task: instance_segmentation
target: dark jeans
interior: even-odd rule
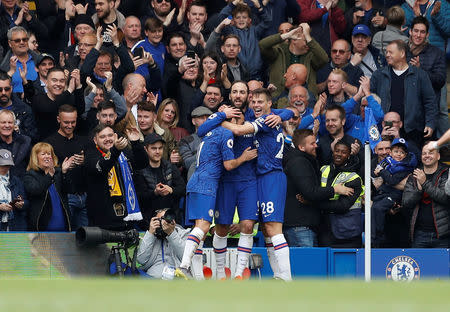
[[[283,232],[286,240],[290,248],[291,247],[317,247],[318,245],[317,238],[317,234],[312,230],[308,227],[289,227],[285,228]]]
[[[416,230],[414,234],[414,239],[412,243],[412,248],[448,248],[449,246],[449,240],[450,236],[448,237],[440,238],[438,239],[435,232],[425,232],[420,230]]]
[[[82,193],[78,194],[68,194],[68,198],[69,208],[71,215],[71,223],[73,230],[77,230],[79,228],[83,226],[88,226],[88,221],[86,205],[86,200],[87,196],[86,193]]]

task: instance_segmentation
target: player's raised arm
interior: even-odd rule
[[[228,171],[232,170],[236,168],[242,164],[247,161],[249,161],[257,157],[257,149],[251,149],[251,147],[247,147],[239,157],[235,159],[229,160],[223,162],[224,168]]]
[[[234,135],[239,136],[245,135],[247,134],[251,134],[255,133],[255,129],[253,125],[252,124],[247,122],[242,125],[235,124],[227,121],[224,121],[221,126],[231,131]]]

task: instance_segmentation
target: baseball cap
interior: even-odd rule
[[[199,106],[192,111],[191,116],[192,117],[198,117],[208,115],[208,116],[214,113],[208,108],[203,106]]]
[[[408,145],[405,139],[403,138],[395,138],[392,142],[391,147],[392,147],[396,145],[403,145],[406,149],[407,151],[408,149]]]
[[[9,165],[10,166],[14,166],[14,164],[11,152],[8,150],[4,149],[0,149],[0,166],[5,166]]]
[[[165,143],[165,140],[159,135],[155,133],[151,133],[146,136],[145,135],[144,141],[144,145],[154,144],[155,143],[161,141],[159,142]]]
[[[363,24],[359,24],[354,27],[352,32],[352,36],[354,36],[358,34],[363,34],[370,37],[371,36],[371,32],[369,28],[365,25]]]
[[[40,56],[40,57],[38,61],[37,66],[39,66],[42,62],[42,61],[46,59],[51,59],[55,64],[55,60],[53,56],[49,54],[45,53],[42,53]]]

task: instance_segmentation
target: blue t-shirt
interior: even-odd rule
[[[12,77],[12,84],[13,92],[18,93],[24,92],[23,88],[22,79],[20,75],[19,68],[23,70],[23,66],[21,62],[17,60],[17,65],[16,70],[14,73]],[[27,71],[26,77],[28,81],[29,80],[33,81],[37,79],[38,75],[35,68],[35,64],[33,59],[30,54],[29,57],[26,63]]]
[[[65,224],[63,208],[61,204],[61,200],[58,194],[54,184],[51,184],[48,190],[50,197],[52,208],[52,214],[48,223],[47,230],[48,231],[65,231]]]
[[[282,170],[282,164],[284,144],[284,138],[280,124],[274,128],[271,128],[265,124],[265,120],[268,115],[264,115],[256,119],[252,124],[255,130],[255,145],[258,149],[257,165],[256,170],[256,174],[261,175],[276,170]]]
[[[235,159],[233,151],[234,139],[232,132],[222,127],[217,127],[206,134],[203,138],[202,142],[198,148],[196,170],[190,179],[187,185],[187,192],[193,192],[215,196],[217,191],[218,183],[223,171],[223,161]]]

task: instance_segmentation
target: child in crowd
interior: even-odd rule
[[[384,229],[386,213],[395,214],[400,210],[400,205],[402,198],[403,191],[398,188],[398,184],[410,174],[417,167],[417,160],[414,154],[408,151],[408,145],[404,138],[397,138],[392,141],[390,155],[388,156],[379,163],[373,172],[373,176],[382,178],[383,182],[377,191],[377,195],[373,198],[372,213],[372,239],[375,248],[383,244],[384,238]]]

